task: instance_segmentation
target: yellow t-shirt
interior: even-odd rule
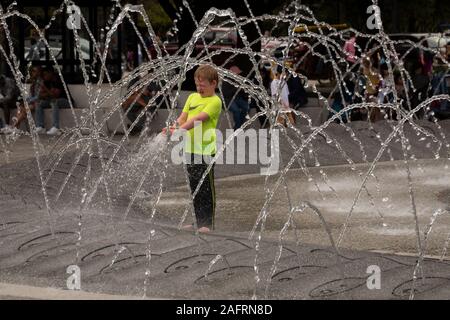
[[[183,109],[188,115],[187,121],[188,120],[202,112],[207,113],[209,117],[206,121],[202,122],[201,126],[195,127],[187,131],[185,150],[186,153],[190,153],[208,155],[212,155],[216,153],[216,135],[215,131],[218,122],[222,107],[222,100],[216,95],[209,97],[202,98],[199,93],[194,93],[189,96]]]

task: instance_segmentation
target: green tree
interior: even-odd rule
[[[151,24],[155,31],[163,34],[171,28],[173,23],[169,16],[163,8],[158,0],[139,0],[138,3],[143,4]],[[139,27],[145,27],[143,19],[139,19]]]

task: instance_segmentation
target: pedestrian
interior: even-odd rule
[[[29,61],[40,60],[41,60],[46,57],[45,56],[45,44],[40,40],[41,39],[37,40],[33,36],[30,40],[30,44],[31,44],[30,48],[28,51],[26,59]]]
[[[194,77],[197,92],[190,95],[187,100],[181,114],[174,125],[170,126],[170,133],[173,134],[177,130],[185,130],[186,143],[184,149],[187,172],[192,195],[198,186],[209,165],[211,159],[215,156],[216,150],[216,135],[215,131],[217,126],[222,107],[222,101],[215,93],[219,80],[217,71],[212,67],[208,65],[200,65],[195,72]],[[196,195],[193,200],[193,204],[194,208],[198,232],[203,233],[207,233],[214,229],[216,200],[215,199],[214,176],[214,164],[207,174]],[[188,230],[193,229],[194,225],[183,226],[183,229]],[[162,132],[167,134],[165,127]]]
[[[60,77],[49,68],[43,70],[42,74],[43,80],[39,97],[40,101],[36,108],[36,133],[40,134],[47,133],[47,135],[61,135],[60,126],[60,108],[70,108],[69,98],[72,102],[70,95],[67,95]],[[46,132],[44,126],[44,109],[51,108],[52,110],[52,128]]]
[[[368,103],[378,103],[378,95],[379,87],[381,80],[381,76],[378,72],[372,65],[371,59],[368,57],[363,58],[362,72],[365,78],[365,101]],[[370,114],[369,118],[371,122],[375,122],[381,119],[381,113],[379,108],[375,106],[376,107],[370,107],[369,110]]]
[[[34,66],[31,68],[30,77],[31,84],[30,87],[30,92],[29,97],[26,98],[27,103],[30,111],[33,111],[40,102],[40,98],[39,97],[41,89],[41,86],[43,82],[42,75],[42,70],[40,66]],[[22,102],[19,106],[15,117],[13,117],[13,127],[18,128],[22,121],[26,119],[27,115],[25,104]]]
[[[135,66],[135,53],[134,48],[132,44],[128,44],[127,48],[126,59],[126,71],[130,72],[134,70]]]
[[[296,110],[306,105],[308,101],[308,99],[306,91],[304,88],[301,78],[299,76],[293,77],[295,76],[290,76],[287,81],[289,93],[289,103],[291,108]]]
[[[345,75],[341,84],[341,88],[336,90],[333,96],[333,101],[331,107],[331,109],[335,111],[330,111],[328,115],[329,120],[335,113],[339,113],[344,107],[345,105],[349,105],[353,104],[354,100],[355,90],[355,76],[351,71]],[[335,119],[335,122],[339,124],[342,119],[342,122],[347,123],[348,119],[348,113],[352,113],[351,112],[346,112],[342,113],[340,117]]]
[[[264,64],[265,63],[260,63],[259,67],[259,71],[261,76],[262,82],[262,84],[265,90],[269,95],[270,93],[270,87],[272,79],[271,76],[271,67]],[[258,118],[260,125],[261,128],[266,128],[270,126],[266,113],[262,113]],[[255,111],[260,112],[265,111],[264,106],[257,102],[253,103],[257,110]],[[254,82],[256,83],[257,80],[255,76]]]
[[[345,43],[343,49],[345,56],[345,60],[351,65],[355,64],[357,62],[358,58],[356,54],[356,33],[352,31],[350,33],[350,37]]]
[[[431,80],[432,76],[433,67],[434,55],[432,51],[428,50],[427,50],[429,47],[428,42],[429,41],[425,40],[423,42],[423,46],[425,49],[423,49],[422,48],[420,57],[422,65],[423,73],[425,75]]]
[[[289,91],[287,83],[284,79],[283,70],[282,66],[278,66],[275,72],[275,77],[271,83],[271,95],[279,106],[277,122],[285,126],[287,125],[286,118],[291,125],[295,124],[295,118],[289,103]]]
[[[0,77],[0,108],[3,109],[6,126],[5,124],[4,128],[2,123],[2,132],[9,131],[13,128],[9,125],[10,123],[10,119],[11,109],[15,108],[16,103],[19,95],[19,90],[14,80],[2,74]]]
[[[164,97],[160,93],[161,87],[157,81],[151,81],[148,85],[141,89],[133,92],[127,100],[123,102],[122,107],[127,117],[134,125],[130,133],[132,135],[140,133],[145,127],[147,119],[152,119],[159,108],[166,108],[168,107],[164,101]],[[140,76],[129,82],[127,89],[129,91],[133,90],[134,85],[140,80]],[[153,98],[154,100],[152,104],[149,103]]]
[[[246,95],[244,91],[229,82],[223,81],[222,86],[222,92],[224,97],[225,103],[228,107],[228,110],[232,113],[234,122],[234,130],[238,129],[245,123],[247,114],[248,114],[249,110],[248,96]],[[230,71],[237,75],[239,75],[242,71],[238,66],[234,65],[230,67]]]

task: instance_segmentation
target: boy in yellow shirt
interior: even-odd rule
[[[215,93],[219,80],[217,71],[212,67],[208,65],[200,65],[194,75],[197,92],[190,95],[187,100],[181,114],[178,118],[175,125],[170,127],[171,135],[177,129],[181,129],[186,130],[186,142],[184,151],[187,162],[186,164],[192,195],[196,189],[209,164],[208,160],[214,158],[216,151],[216,136],[215,132],[221,111],[222,107],[222,101]],[[197,224],[198,232],[203,233],[210,232],[214,227],[215,205],[214,170],[214,165],[205,178],[198,192],[193,201]],[[192,229],[194,225],[188,225],[183,229]],[[195,127],[202,126],[200,131]],[[164,127],[163,132],[167,132]]]

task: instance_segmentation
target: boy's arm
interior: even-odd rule
[[[184,125],[187,120],[188,116],[188,113],[186,112],[182,112],[176,121],[176,123],[180,126]]]
[[[193,117],[187,121],[185,120],[183,124],[180,124],[180,129],[188,130],[192,129],[195,125],[195,122],[203,122],[209,119],[209,115],[205,112],[202,112],[197,115]],[[186,120],[187,118],[187,113],[186,115]]]
[[[218,119],[220,115],[222,108],[222,101],[217,96],[216,99],[207,104],[205,108],[197,115],[188,120],[185,124],[180,127],[182,129],[189,130],[195,127],[196,126],[196,122],[204,122],[211,118],[212,119]]]

